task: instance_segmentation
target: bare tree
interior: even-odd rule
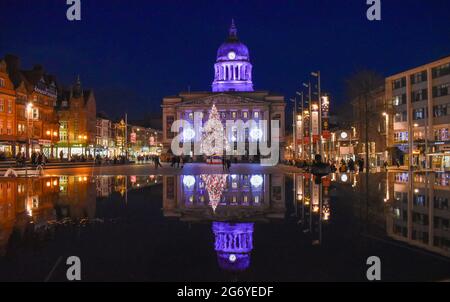
[[[369,159],[369,122],[371,113],[369,111],[369,103],[375,103],[375,94],[384,84],[384,78],[376,72],[369,70],[361,70],[352,75],[346,82],[347,90],[347,96],[352,102],[356,102],[359,113],[358,120],[364,132],[365,152],[365,165],[366,171],[368,174],[370,168]]]

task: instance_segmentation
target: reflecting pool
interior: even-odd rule
[[[66,257],[79,256],[82,264],[82,281],[226,281],[230,280],[273,281],[366,281],[367,257],[378,256],[382,264],[382,281],[438,281],[450,279],[450,198],[449,173],[419,173],[397,172],[369,174],[332,174],[322,177],[306,174],[197,174],[193,175],[79,176],[57,176],[20,178],[0,178],[0,281],[66,281]]]

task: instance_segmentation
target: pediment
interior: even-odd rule
[[[176,105],[178,106],[189,106],[202,105],[212,106],[212,104],[221,105],[231,105],[254,104],[262,104],[260,105],[268,104],[267,102],[260,100],[248,98],[236,95],[222,94],[215,95],[211,95],[206,97],[191,100],[184,101]]]

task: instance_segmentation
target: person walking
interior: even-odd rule
[[[225,156],[222,156],[222,167],[224,172],[226,169],[227,163],[226,165],[226,160]]]
[[[230,171],[231,165],[231,159],[227,159],[226,162],[226,167],[227,171]]]
[[[359,161],[359,165],[358,163],[359,168],[359,172],[364,172],[364,159],[361,158]],[[369,172],[368,170],[367,172]]]
[[[159,167],[163,168],[162,167],[162,166],[160,162],[160,159],[158,155],[156,155],[155,158],[155,169],[157,169]]]

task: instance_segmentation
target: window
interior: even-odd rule
[[[260,112],[256,111],[254,113],[254,118],[257,119],[259,118],[259,113]]]
[[[403,112],[399,112],[395,114],[394,118],[394,122],[406,122],[407,120],[407,111],[401,111]]]
[[[236,112],[233,111],[231,114],[233,119],[237,118],[236,117]]]
[[[403,78],[397,79],[392,82],[393,88],[393,90],[401,88],[406,86],[406,79],[404,76]]]
[[[438,97],[445,96],[449,94],[449,89],[450,83],[445,83],[447,84],[444,84],[436,86],[433,87],[433,97]]]
[[[0,112],[4,112],[4,100],[2,99],[0,99]]]
[[[0,78],[0,87],[5,87],[5,80],[2,78]]]
[[[35,120],[39,119],[39,112],[38,108],[32,108],[32,118]]]
[[[433,106],[433,115],[434,117],[438,117],[447,115],[447,112],[448,104],[442,104],[444,105],[439,105]]]
[[[425,112],[424,108],[417,108],[419,109],[414,109],[413,112],[413,119],[416,120],[420,120],[425,118]]]
[[[12,113],[13,112],[12,105],[12,100],[8,100],[8,104],[7,111],[8,113]]]
[[[194,120],[193,119],[194,114],[191,112],[189,112],[188,117],[190,120]]]
[[[166,119],[166,134],[167,138],[173,138],[174,136],[174,132],[171,131],[171,128],[174,121],[174,116],[167,116]]]
[[[434,132],[435,140],[438,141],[445,141],[449,140],[449,133],[448,128],[439,128],[441,129],[436,129]]]
[[[408,132],[397,132],[394,134],[394,138],[395,142],[404,142],[408,141]]]
[[[7,135],[12,135],[12,123],[9,121],[8,120],[7,127]]]
[[[248,118],[248,113],[249,112],[245,111],[243,113],[243,118]]]
[[[450,74],[450,63],[449,63],[433,68],[432,71],[432,77],[433,79],[437,78]]]
[[[401,105],[406,104],[406,94],[404,94],[400,95],[394,96],[392,101],[394,106],[398,106]]]
[[[421,72],[416,73],[412,75],[411,74],[410,80],[411,78],[411,83],[414,84],[420,83],[427,80],[427,71],[423,71]]]
[[[412,102],[416,102],[424,100],[427,100],[427,96],[428,90],[426,89],[422,89],[420,90],[412,91],[412,96],[411,94],[412,100]]]
[[[18,125],[18,129],[17,129],[19,134],[24,133],[25,131],[25,125],[20,123]]]

